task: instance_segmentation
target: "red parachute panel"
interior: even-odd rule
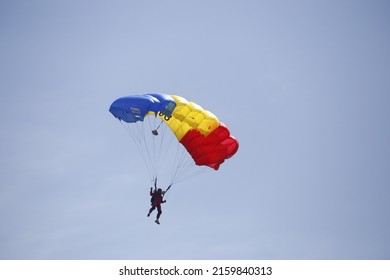
[[[228,128],[221,122],[220,125],[208,135],[206,136],[202,134],[197,130],[190,130],[180,141],[190,154],[194,160],[197,165],[205,165],[217,170],[224,160],[229,158],[234,155],[237,151],[239,146],[237,139],[230,135]]]

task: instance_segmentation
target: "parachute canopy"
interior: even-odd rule
[[[237,152],[239,145],[237,139],[229,134],[230,132],[226,125],[219,121],[217,117],[212,113],[204,109],[198,104],[191,102],[180,96],[154,93],[150,94],[136,95],[120,98],[113,102],[109,110],[115,117],[122,121],[129,123],[143,122],[146,116],[153,115],[160,118],[170,129],[176,137],[178,141],[182,144],[191,156],[197,166],[206,166],[218,170],[221,164]]]

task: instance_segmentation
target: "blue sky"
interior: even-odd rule
[[[0,131],[0,259],[390,259],[390,189],[390,110],[390,56],[389,3],[384,1],[107,1],[0,1]],[[168,195],[159,226],[147,217],[150,181],[140,156],[123,128],[107,110],[117,97],[150,92],[178,94],[201,105],[214,113],[227,125],[241,144],[238,153],[222,165],[219,171],[206,173],[175,185]]]

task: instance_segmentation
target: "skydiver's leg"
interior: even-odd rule
[[[149,217],[151,213],[155,210],[156,207],[154,206],[152,206],[149,211],[147,215]]]
[[[157,209],[158,211],[156,219],[159,220],[160,217],[162,213],[161,206],[162,205],[157,205]]]

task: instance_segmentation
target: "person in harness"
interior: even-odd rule
[[[152,207],[150,209],[147,215],[148,218],[152,212],[157,208],[157,214],[155,222],[158,224],[160,224],[159,219],[162,213],[161,206],[161,204],[166,202],[166,200],[163,200],[163,197],[165,193],[161,188],[157,188],[155,183],[155,187],[154,192],[152,187],[150,188],[151,204]]]

